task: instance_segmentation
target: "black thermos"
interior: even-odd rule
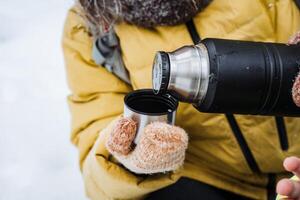
[[[205,39],[200,44],[191,46],[185,46],[171,53],[159,52],[156,55],[153,66],[153,88],[156,93],[170,93],[181,101],[193,103],[200,112],[262,115],[287,116],[300,116],[300,108],[295,105],[292,98],[292,90],[293,82],[299,71],[300,57],[300,45],[294,45],[289,46],[285,44],[216,39]]]

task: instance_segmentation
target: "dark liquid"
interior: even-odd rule
[[[156,99],[135,99],[135,100],[130,102],[128,105],[130,107],[135,110],[146,113],[161,113],[172,112],[172,109],[170,105],[167,105],[167,102],[160,101]]]
[[[146,91],[140,92],[136,92],[129,95],[128,96],[125,100],[126,105],[131,109],[137,112],[144,114],[164,114],[172,112],[176,110],[178,104],[176,100],[174,98],[170,98],[164,95],[156,95],[151,91]]]

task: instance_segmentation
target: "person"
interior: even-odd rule
[[[300,138],[298,134],[300,130],[300,120],[295,118],[209,114],[200,113],[194,109],[192,105],[180,103],[176,118],[176,127],[163,124],[144,128],[145,138],[134,147],[130,143],[133,137],[125,130],[134,130],[136,125],[128,119],[122,117],[124,96],[135,89],[151,88],[151,77],[152,63],[156,51],[172,51],[182,46],[200,42],[201,38],[207,37],[257,41],[284,42],[300,28],[300,15],[296,0],[263,0],[259,1],[247,0],[242,1],[238,0],[176,0],[79,0],[75,6],[69,10],[64,29],[63,46],[69,85],[72,93],[68,98],[72,119],[72,129],[71,140],[79,148],[79,159],[87,196],[91,199],[191,199],[231,200],[254,199],[266,200],[275,198],[276,180],[287,175],[282,165],[283,159],[291,155],[300,155]],[[119,38],[105,50],[113,50],[113,58],[121,58],[117,65],[125,68],[129,76],[119,76],[109,58],[103,59],[109,52],[96,56],[93,48],[108,42],[111,31]],[[163,159],[176,158],[179,154],[179,159],[168,165]],[[128,136],[128,140],[116,140],[122,136]],[[169,132],[177,131],[174,138]],[[176,144],[181,145],[177,152]]]
[[[300,159],[292,156],[285,159],[284,164],[284,168],[288,171],[294,173],[295,175],[293,178],[289,179],[283,179],[278,182],[277,187],[277,193],[280,194],[277,199],[284,199],[299,200],[300,198],[300,185],[298,176],[299,178],[300,176]]]

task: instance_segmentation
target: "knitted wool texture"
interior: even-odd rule
[[[185,131],[181,128],[160,122],[155,122],[150,124],[145,127],[139,143],[136,146],[129,154],[127,150],[132,148],[132,144],[136,130],[127,127],[130,126],[136,126],[135,122],[129,119],[120,119],[115,125],[115,127],[106,142],[106,146],[108,150],[113,156],[129,170],[138,174],[150,174],[162,172],[172,171],[177,169],[183,165],[185,157],[185,153],[188,145],[188,137]],[[122,145],[124,150],[119,150]],[[130,125],[126,123],[132,123]],[[127,142],[131,140],[131,143]]]
[[[132,144],[136,134],[137,126],[136,122],[129,118],[121,118],[118,122],[114,127],[112,131],[110,139],[107,142],[107,147],[113,152],[123,155],[127,155],[133,149]]]
[[[300,76],[298,73],[298,76],[297,76],[293,85],[292,94],[293,100],[295,104],[299,107],[300,107]]]
[[[299,107],[300,107],[300,72],[297,77],[295,79],[292,90],[292,95],[294,103]],[[292,37],[290,39],[288,43],[289,45],[298,44],[300,41],[300,31],[297,33]]]
[[[298,32],[293,36],[289,39],[288,44],[290,45],[294,44],[298,44],[300,41],[300,31]]]
[[[132,24],[148,28],[160,25],[166,25],[171,26],[186,22],[196,15],[199,11],[208,5],[213,0],[78,0],[78,4],[82,11],[83,15],[87,20],[90,27],[93,32],[104,33],[111,28],[116,21],[125,21]]]

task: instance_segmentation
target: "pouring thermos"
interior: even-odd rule
[[[180,101],[192,103],[200,112],[263,115],[286,116],[300,116],[300,108],[295,105],[292,98],[292,92],[293,81],[299,72],[300,58],[300,45],[295,45],[289,46],[285,44],[242,41],[218,39],[205,39],[200,44],[191,46],[185,46],[171,53],[163,52],[157,52],[153,66],[153,89],[156,94],[164,94],[169,93]]]

